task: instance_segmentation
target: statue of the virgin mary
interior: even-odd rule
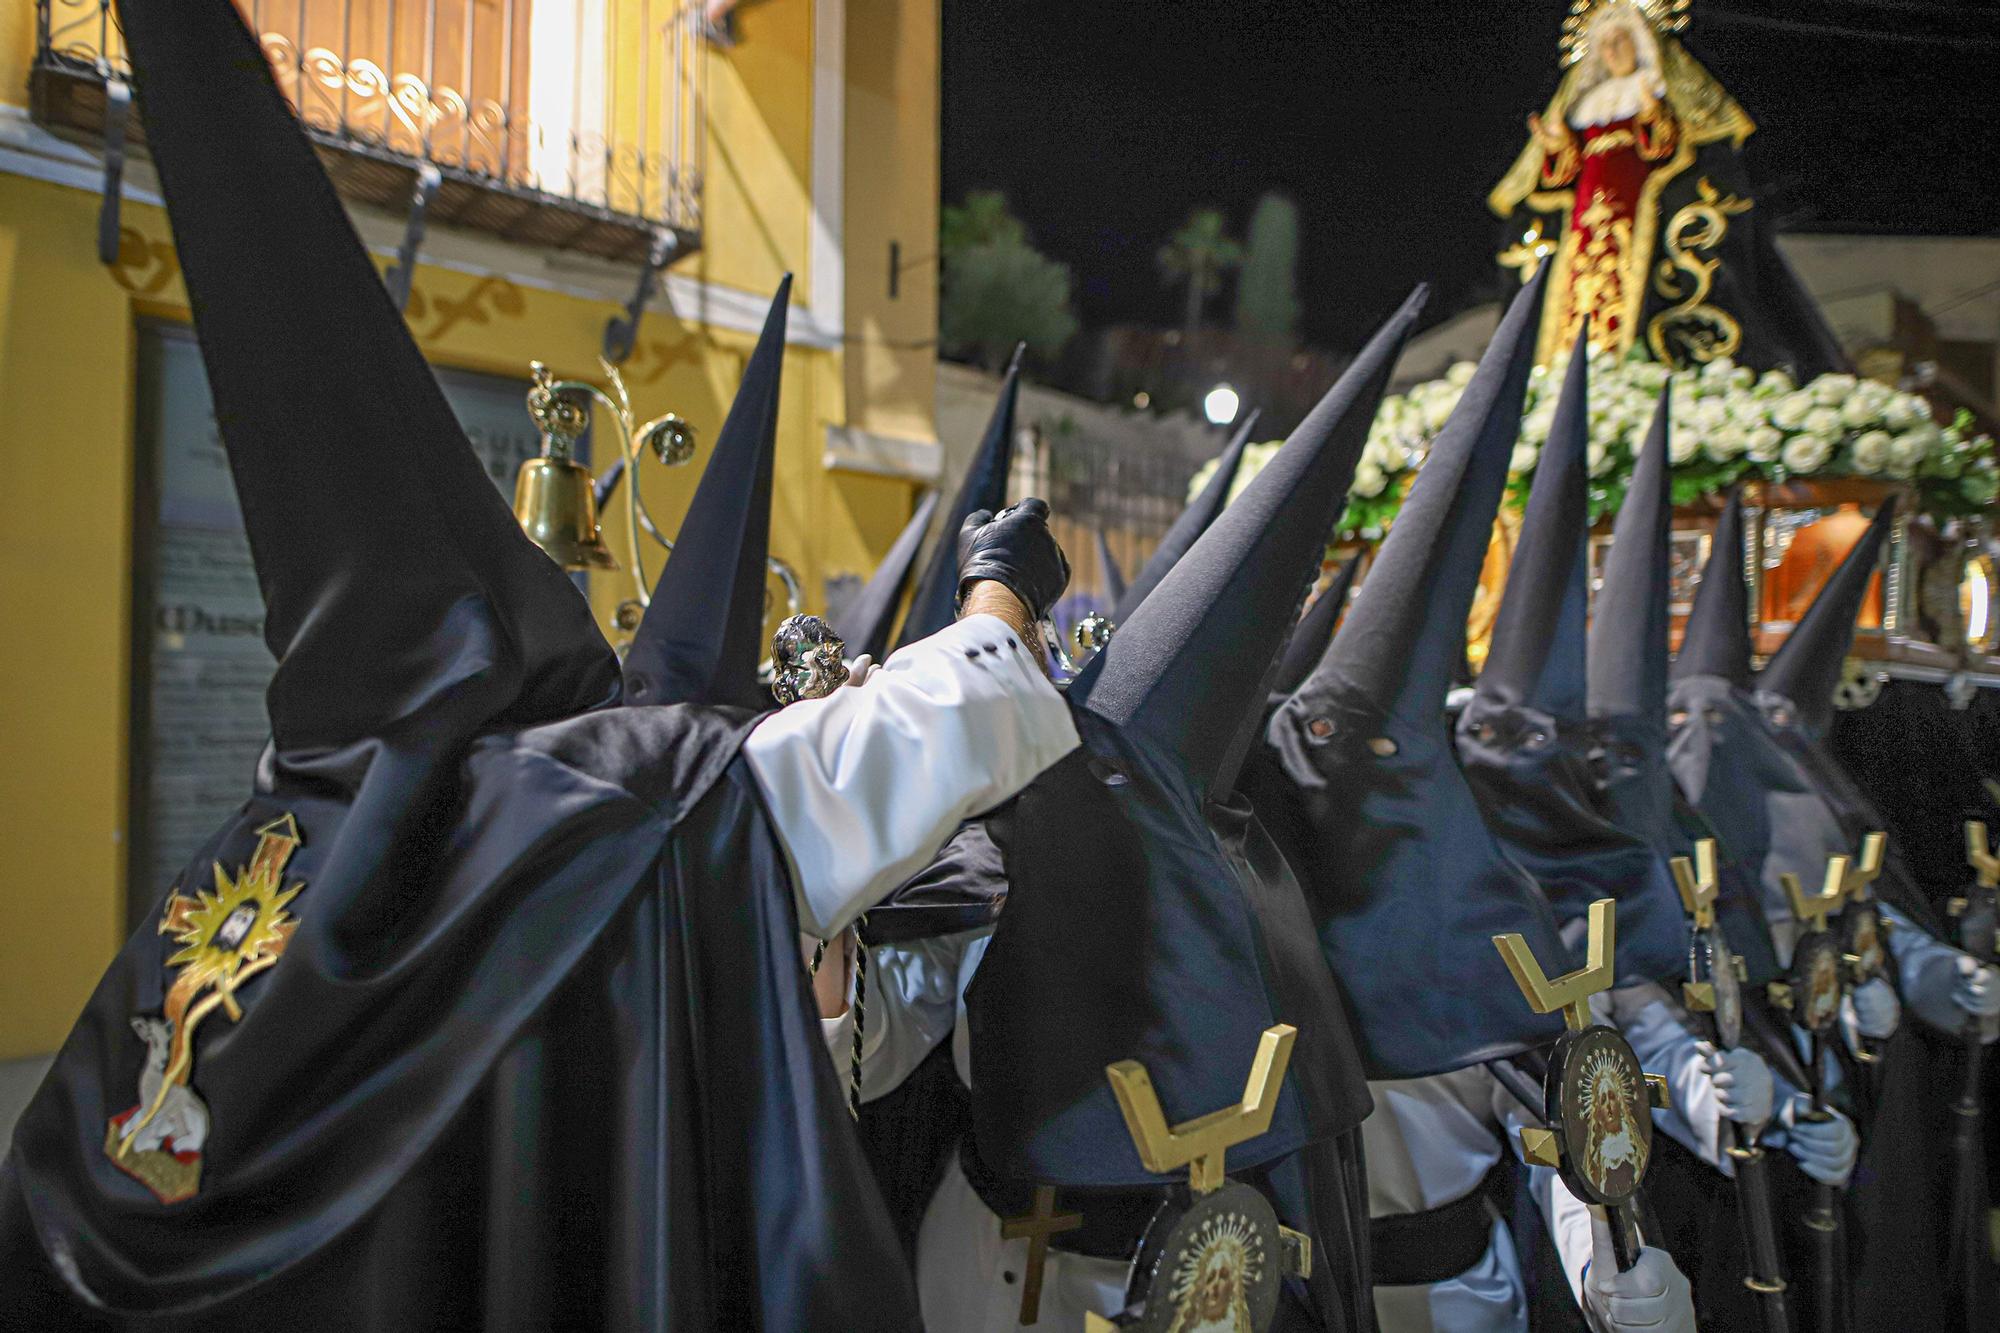
[[[1544,360],[1569,347],[1588,316],[1593,345],[1623,355],[1639,342],[1656,358],[1679,367],[1725,355],[1811,374],[1841,365],[1840,349],[1757,221],[1739,150],[1756,125],[1728,92],[1677,40],[1692,0],[1573,0],[1562,43],[1567,73],[1543,113],[1528,117],[1529,142],[1488,199],[1496,214],[1523,222],[1521,240],[1501,256],[1525,276],[1551,250],[1555,260],[1539,350]]]

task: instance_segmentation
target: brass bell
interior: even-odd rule
[[[619,565],[601,538],[593,476],[588,468],[573,459],[575,442],[589,423],[580,405],[558,392],[545,364],[533,362],[534,386],[527,395],[528,412],[542,433],[542,455],[523,462],[517,473],[514,514],[527,536],[566,570],[617,569]]]
[[[544,456],[525,460],[517,473],[514,514],[527,536],[566,570],[617,569],[619,564],[601,538],[591,471],[573,459]]]

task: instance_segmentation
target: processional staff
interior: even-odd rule
[[[1298,1031],[1291,1025],[1279,1024],[1263,1031],[1241,1102],[1170,1127],[1146,1069],[1136,1060],[1119,1061],[1106,1071],[1142,1165],[1150,1172],[1165,1173],[1188,1167],[1188,1184],[1165,1199],[1148,1225],[1134,1261],[1125,1310],[1112,1319],[1087,1314],[1085,1333],[1130,1329],[1161,1333],[1175,1329],[1216,1326],[1264,1332],[1276,1317],[1282,1276],[1311,1277],[1311,1238],[1281,1225],[1265,1195],[1225,1175],[1227,1150],[1268,1132]]]
[[[1782,872],[1780,878],[1802,930],[1794,948],[1788,981],[1769,985],[1770,998],[1809,1036],[1809,1118],[1818,1122],[1834,1118],[1825,1100],[1825,1060],[1827,1039],[1833,1034],[1840,1015],[1847,977],[1840,944],[1828,927],[1828,916],[1845,898],[1849,861],[1846,856],[1830,856],[1821,890],[1809,896],[1794,873]],[[1840,1191],[1837,1186],[1816,1181],[1812,1205],[1804,1220],[1813,1241],[1815,1278],[1810,1326],[1820,1333],[1834,1333],[1843,1326],[1844,1301],[1840,1262]]]
[[[1950,1242],[1955,1271],[1966,1276],[1959,1282],[1967,1304],[1968,1328],[1986,1315],[1978,1293],[1982,1284],[1971,1277],[1988,1259],[1990,1252],[1982,1175],[1985,1169],[1982,1136],[1981,1085],[1987,1023],[1975,1015],[1968,1015],[1963,1030],[1964,1070],[1958,1098],[1953,1104],[1955,1175]],[[1965,828],[1968,860],[1975,877],[1962,896],[1951,900],[1947,910],[1956,921],[1959,947],[1978,965],[2000,965],[2000,858],[1991,849],[1984,821],[1968,821]]]
[[[1683,984],[1683,1000],[1707,1040],[1726,1050],[1743,1045],[1742,960],[1730,952],[1714,912],[1718,893],[1715,842],[1704,838],[1695,844],[1695,858],[1674,857],[1670,866],[1691,923],[1688,981]],[[1761,1126],[1752,1127],[1739,1143],[1734,1123],[1725,1116],[1718,1123],[1718,1145],[1732,1164],[1748,1262],[1744,1283],[1754,1295],[1767,1333],[1789,1333],[1791,1329],[1764,1152],[1756,1141]]]
[[[1668,1106],[1665,1079],[1644,1073],[1625,1036],[1615,1028],[1592,1020],[1589,997],[1609,989],[1614,980],[1615,901],[1606,897],[1589,905],[1586,966],[1550,980],[1521,934],[1495,935],[1494,942],[1532,1009],[1541,1015],[1561,1010],[1567,1029],[1553,1044],[1543,1088],[1544,1126],[1521,1129],[1522,1150],[1528,1162],[1557,1169],[1565,1185],[1608,1225],[1620,1271],[1630,1271],[1638,1261],[1641,1244],[1633,1208],[1651,1158],[1653,1128],[1650,1110]]]

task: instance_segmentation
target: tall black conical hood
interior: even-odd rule
[[[1312,675],[1341,680],[1388,714],[1428,722],[1439,714],[1465,647],[1466,620],[1482,569],[1520,421],[1547,279],[1545,267],[1515,298],[1445,426],[1441,429],[1333,644]]]
[[[929,491],[873,575],[836,619],[833,628],[846,643],[849,658],[867,655],[879,662],[887,651],[891,629],[913,570],[916,558],[940,500],[940,491]]]
[[[1593,615],[1589,639],[1587,709],[1592,718],[1637,717],[1656,719],[1664,726],[1670,641],[1670,572],[1672,515],[1669,390],[1663,387],[1651,426],[1614,524],[1612,544]]]
[[[1748,624],[1749,608],[1745,572],[1744,531],[1740,490],[1733,493],[1713,532],[1710,551],[1670,674],[1671,681],[1701,675],[1719,677],[1736,687],[1747,687],[1751,682],[1751,643]]]
[[[1587,329],[1574,348],[1550,435],[1537,470],[1494,630],[1491,651],[1455,733],[1458,758],[1487,826],[1546,894],[1573,950],[1582,953],[1590,904],[1609,896],[1617,902],[1616,967],[1621,982],[1672,977],[1685,969],[1687,936],[1682,909],[1664,858],[1651,841],[1606,821],[1599,796],[1585,714],[1588,517]]]
[[[763,633],[773,468],[791,277],[787,274],[780,285],[711,456],[623,664],[627,702],[638,704],[704,703],[762,709],[771,705],[755,674],[766,649]]]
[[[1243,418],[1218,459],[1217,468],[1202,489],[1177,518],[1117,602],[1111,618],[1121,625],[1216,519],[1223,512],[1260,413],[1255,408]]]
[[[1490,648],[1475,689],[1482,700],[1504,705],[1525,704],[1566,723],[1584,718],[1589,517],[1587,320],[1570,360],[1546,445],[1542,450],[1493,629]]]
[[[449,706],[456,727],[557,718],[617,697],[616,662],[568,577],[524,536],[463,434],[236,9],[222,0],[120,5],[147,130],[267,613],[264,639],[280,662],[266,698],[278,746],[333,746],[385,731],[397,721]]]
[[[1347,992],[1370,1077],[1401,1078],[1435,1074],[1527,1049],[1549,1038],[1561,1025],[1520,1006],[1491,936],[1518,931],[1552,968],[1568,964],[1555,916],[1535,884],[1498,846],[1452,753],[1442,703],[1464,643],[1464,623],[1515,443],[1545,277],[1537,276],[1507,314],[1453,417],[1442,432],[1319,667],[1270,717],[1266,746],[1245,769],[1242,788],[1306,886],[1325,963]]]
[[[1112,551],[1104,531],[1100,528],[1096,534],[1097,550],[1105,594],[1109,605],[1115,606],[1124,598],[1127,587],[1127,581]]]
[[[919,579],[897,639],[898,648],[935,633],[952,624],[956,616],[958,579],[957,538],[966,517],[979,510],[998,511],[1006,505],[1012,458],[1022,352],[1018,347],[1007,371],[983,438],[950,508],[946,511],[929,559]]]
[[[1869,526],[1819,592],[1811,606],[1756,679],[1758,690],[1790,699],[1801,727],[1811,736],[1823,735],[1832,722],[1834,693],[1855,632],[1855,622],[1881,556],[1882,548],[1895,521],[1898,499],[1892,495],[1883,501]]]
[[[1288,695],[1303,682],[1327,650],[1365,555],[1357,551],[1343,566],[1326,589],[1301,618],[1286,647],[1272,687],[1273,695]]]
[[[1669,392],[1663,388],[1651,427],[1615,522],[1613,539],[1589,632],[1587,709],[1602,752],[1600,791],[1608,815],[1619,827],[1672,854],[1681,854],[1685,842],[1675,812],[1673,780],[1666,766],[1672,507],[1669,440]]]
[[[1263,698],[1265,682],[1322,552],[1337,506],[1345,496],[1389,375],[1428,294],[1420,286],[1374,337],[1234,504],[1230,505],[1119,628],[1110,644],[1087,666],[1069,691],[1072,703],[1146,739],[1150,749],[1171,753],[1198,782],[1214,777]]]

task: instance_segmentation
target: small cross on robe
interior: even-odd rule
[[[1050,1185],[1039,1185],[1035,1191],[1032,1211],[1025,1216],[1003,1220],[1001,1227],[1002,1239],[1028,1239],[1029,1243],[1019,1323],[1024,1326],[1034,1325],[1038,1320],[1044,1272],[1050,1240],[1053,1235],[1077,1229],[1083,1222],[1081,1213],[1055,1213],[1056,1188]]]

